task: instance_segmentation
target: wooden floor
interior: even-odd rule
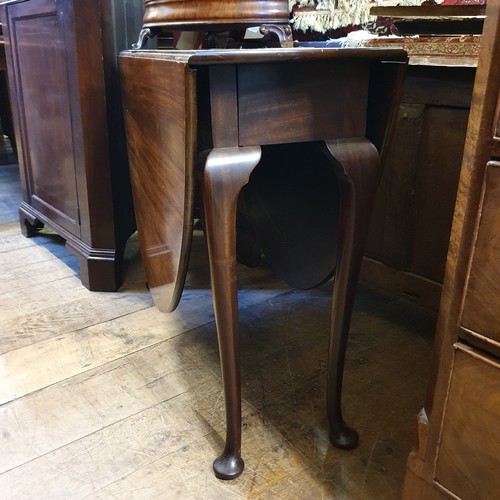
[[[20,194],[17,165],[0,165],[0,498],[5,499],[213,499],[399,499],[406,458],[413,441],[417,415],[424,397],[435,317],[430,311],[362,284],[359,290],[349,346],[345,380],[345,418],[361,433],[360,447],[344,452],[329,445],[325,409],[325,375],[331,284],[311,291],[293,291],[264,269],[239,268],[243,395],[243,455],[247,466],[242,476],[233,482],[218,481],[212,474],[211,463],[223,444],[224,410],[216,338],[203,237],[197,231],[186,289],[177,312],[165,315],[155,309],[146,287],[135,235],[127,247],[124,286],[116,293],[89,292],[80,284],[76,259],[68,253],[62,240],[46,229],[30,240],[21,235],[17,216]]]

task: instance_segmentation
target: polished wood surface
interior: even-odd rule
[[[142,139],[141,121],[151,117],[138,111],[143,104],[146,110],[155,105],[165,117],[155,122],[158,126],[171,118],[168,102],[156,96],[142,77],[153,64],[159,69],[152,75],[166,88],[186,87],[183,74],[191,68],[197,71],[200,171],[205,223],[204,227],[208,243],[213,297],[220,351],[226,407],[226,441],[222,455],[213,463],[216,476],[223,479],[233,479],[243,472],[241,453],[241,400],[237,294],[235,269],[236,255],[236,213],[238,197],[261,158],[261,145],[318,141],[315,147],[324,152],[340,183],[340,245],[337,251],[329,365],[328,404],[332,443],[343,448],[351,448],[357,445],[358,435],[344,423],[340,406],[343,366],[354,296],[368,223],[371,203],[380,173],[378,150],[364,135],[371,113],[366,109],[373,97],[369,89],[373,68],[387,63],[402,71],[407,56],[403,51],[261,49],[257,50],[193,51],[139,51],[122,53],[120,59],[123,78],[136,78],[133,87],[124,82],[126,119],[130,138],[129,149],[134,150],[137,144],[149,144],[158,163],[158,170],[176,161],[180,173],[188,171],[183,156],[174,157],[177,145],[172,144],[173,136],[154,134]],[[180,199],[184,193],[172,193],[172,186],[157,179],[140,178],[142,164],[138,162],[131,168],[138,173],[133,181],[136,196],[148,194],[150,198]],[[171,232],[157,212],[143,204],[146,211],[140,216],[165,246],[182,240],[185,228],[177,227],[177,233]],[[176,276],[151,260],[146,266],[155,277],[163,273],[165,283],[183,282],[183,267],[179,264]],[[384,138],[391,112],[381,114],[378,134],[372,120],[369,128],[379,139]],[[319,91],[324,103],[347,101],[353,109],[327,107],[326,114],[319,104]],[[392,71],[392,80],[384,82],[396,89],[393,99],[398,97],[398,71]],[[317,219],[325,221],[325,228],[331,227],[331,213],[316,213]],[[192,147],[185,154],[190,157],[197,144],[187,140],[180,143],[180,149]],[[148,259],[148,249],[141,241],[143,259]],[[172,64],[182,68],[177,72],[167,70]],[[144,64],[145,72],[138,71],[138,64]],[[274,238],[281,238],[279,231],[274,231]],[[173,117],[180,114],[174,110]]]
[[[144,27],[164,27],[174,30],[182,30],[199,29],[203,31],[220,28],[225,29],[248,26],[256,26],[267,23],[283,23],[287,24],[289,19],[288,4],[287,0],[155,0],[145,0]]]
[[[42,225],[48,225],[64,237],[68,246],[80,259],[82,284],[93,290],[115,290],[120,284],[121,259],[125,242],[135,228],[122,119],[117,81],[116,51],[129,46],[126,33],[132,19],[143,12],[131,9],[125,10],[121,2],[63,0],[56,2],[44,0],[5,3],[1,9],[5,40],[11,99],[23,180],[24,196],[20,209],[21,228],[27,236],[34,236]]]
[[[498,215],[498,201],[500,197],[500,162],[492,161],[487,164],[482,198],[481,215],[478,223],[474,254],[471,263],[470,271],[461,322],[463,327],[490,339],[500,346],[500,262],[498,257],[500,253],[500,219]]]
[[[342,414],[342,386],[345,355],[353,305],[368,227],[370,211],[381,172],[379,155],[374,145],[368,139],[360,138],[355,140],[347,139],[325,142],[326,146],[337,169],[340,186],[340,201],[337,258],[335,274],[328,363],[327,402],[331,442],[338,447],[348,449],[357,446],[359,437],[356,432],[345,424]]]
[[[498,421],[500,414],[499,384],[500,376],[500,363],[496,360],[483,357],[461,345],[455,352],[446,410],[444,415],[443,428],[435,473],[437,482],[449,491],[458,493],[460,498],[494,498],[500,490],[500,478],[497,472],[500,459],[500,431],[498,431]]]
[[[77,167],[78,158],[73,153],[72,106],[74,115],[77,104],[71,102],[72,83],[67,76],[68,64],[75,71],[75,60],[68,63],[65,53],[65,39],[55,7],[52,2],[30,3],[22,5],[22,12],[11,17],[9,25],[13,27],[17,42],[11,53],[13,60],[14,96],[20,95],[23,105],[20,112],[16,109],[18,126],[25,129],[18,135],[23,138],[21,145],[23,164],[33,166],[26,173],[26,193],[30,198],[30,206],[78,238],[82,236],[78,218]],[[53,89],[58,89],[58,100],[53,99]],[[41,70],[51,76],[41,79]],[[6,30],[6,39],[10,41],[10,30]]]
[[[240,475],[244,467],[244,463],[241,457],[241,400],[240,355],[238,332],[238,306],[236,276],[236,213],[238,196],[243,186],[248,182],[251,172],[257,165],[261,157],[261,147],[235,148],[228,147],[212,150],[206,158],[203,179],[203,195],[205,230],[207,239],[215,317],[217,326],[226,411],[226,437],[224,450],[213,464],[215,475],[222,479],[232,479]]]
[[[366,127],[366,120],[369,76],[369,66],[362,60],[346,63],[340,60],[326,66],[320,62],[314,63],[310,61],[269,66],[260,64],[246,64],[239,70],[238,89],[239,140],[243,146],[255,144],[276,144],[294,142],[303,142],[346,137],[359,137],[364,135]],[[303,78],[296,78],[297,74],[308,75],[307,80]]]
[[[330,498],[398,500],[401,492],[405,459],[412,442],[414,418],[424,394],[423,378],[427,376],[436,315],[422,307],[361,283],[354,308],[344,379],[346,416],[357,429],[363,429],[359,447],[348,452],[330,446],[324,401],[331,283],[311,291],[292,290],[263,266],[254,269],[237,263],[239,296],[243,435],[246,472],[231,483],[215,479],[210,463],[224,441],[224,407],[205,244],[202,231],[194,230],[192,253],[183,298],[175,313],[162,314],[151,301],[135,235],[129,241],[125,250],[124,285],[117,293],[95,293],[80,286],[77,259],[65,248],[63,240],[45,227],[36,238],[25,239],[18,230],[18,207],[22,198],[17,164],[0,166],[0,377],[0,496],[7,499],[58,498],[84,499],[227,498]]]
[[[366,50],[357,48],[347,48],[343,49],[335,48],[322,49],[302,47],[292,50],[286,48],[252,49],[244,49],[244,56],[241,49],[237,49],[186,51],[178,51],[183,55],[190,55],[190,64],[196,66],[238,63],[242,64],[261,63],[277,63],[315,61],[332,61],[336,60],[343,61],[347,60],[351,62],[355,60],[382,62],[404,62],[407,58],[406,52],[400,48]],[[150,51],[146,51],[149,56],[153,55]],[[161,58],[161,52],[157,56]]]
[[[447,263],[447,267],[437,328],[433,365],[425,411],[429,420],[419,433],[419,444],[409,458],[406,490],[407,498],[411,498],[412,484],[419,478],[426,483],[428,491],[438,490],[457,498],[486,498],[498,492],[498,479],[495,472],[500,466],[500,437],[498,397],[500,384],[498,339],[496,334],[500,320],[500,298],[496,284],[489,281],[487,274],[498,275],[498,259],[491,258],[489,252],[495,252],[496,239],[487,236],[498,229],[498,195],[493,199],[490,194],[497,192],[497,158],[495,154],[495,120],[500,94],[500,68],[497,62],[500,56],[500,0],[491,0],[488,4],[476,79],[474,89]],[[485,301],[484,307],[474,300],[481,295]],[[485,275],[478,283],[478,266]],[[475,304],[477,311],[469,309]]]
[[[145,64],[136,58],[122,68],[122,74],[125,117],[127,124],[128,144],[137,224],[141,229],[140,235],[149,287],[159,309],[163,311],[172,311],[177,306],[184,283],[192,237],[195,163],[196,159],[196,93],[195,72],[184,65],[173,63],[161,65]],[[169,156],[165,156],[160,146],[166,136],[170,142]],[[164,85],[164,74],[170,74],[170,85]],[[140,81],[135,77],[141,73]],[[154,100],[149,99],[151,95],[155,96]]]

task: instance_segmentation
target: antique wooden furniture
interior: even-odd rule
[[[392,114],[392,104],[398,95],[398,81],[405,66],[406,52],[399,50],[372,50],[260,49],[256,50],[190,51],[135,51],[121,53],[120,60],[127,139],[141,250],[151,292],[158,307],[165,311],[173,310],[178,303],[185,278],[192,228],[195,178],[201,178],[204,212],[204,227],[208,243],[213,297],[219,342],[226,406],[227,434],[224,452],[213,464],[218,478],[231,479],[242,473],[241,444],[241,424],[237,296],[235,271],[236,207],[239,193],[260,167],[269,168],[281,157],[274,148],[291,147],[306,153],[288,155],[286,161],[308,169],[307,156],[335,175],[331,196],[339,198],[338,208],[340,212],[328,371],[328,410],[332,443],[343,448],[356,447],[358,436],[343,421],[340,403],[344,357],[355,290],[372,201],[380,174],[379,154]],[[310,222],[323,229],[323,235],[334,230],[338,214],[334,206],[331,211]],[[310,251],[325,254],[310,241]]]
[[[173,32],[189,31],[208,32],[226,31],[254,26],[262,26],[261,32],[272,31],[276,33],[283,43],[292,44],[289,20],[288,1],[282,0],[145,0],[144,22],[136,48],[144,47],[146,40],[162,31]]]
[[[181,2],[174,0],[145,0],[144,27],[167,27],[178,30],[199,28],[197,29],[206,30],[207,25],[226,29],[236,26],[257,26],[264,23],[288,23],[288,3],[281,0],[213,0],[203,2],[199,0],[185,0]]]
[[[463,153],[473,85],[480,45],[480,35],[448,36],[425,36],[416,37],[379,37],[360,42],[363,46],[384,47],[401,47],[408,51],[409,61],[394,138],[387,158],[384,173],[375,202],[365,253],[365,258],[361,275],[363,280],[413,299],[438,311],[450,232]],[[409,10],[428,11],[429,7],[376,7],[371,10],[390,16]],[[469,5],[459,7],[473,15],[483,13],[484,6]],[[457,7],[435,6],[434,17],[439,12],[455,12]]]
[[[29,0],[3,3],[0,11],[4,31],[11,99],[18,149],[24,200],[20,208],[21,227],[25,235],[32,236],[44,223],[65,239],[67,247],[79,258],[81,282],[91,290],[112,291],[120,285],[120,265],[125,242],[135,227],[121,111],[116,57],[117,51],[131,46],[128,33],[135,35],[142,21],[143,3],[99,0]]]
[[[391,148],[388,152],[384,173],[376,199],[366,247],[362,273],[362,279],[377,286],[413,299],[425,306],[438,311],[462,157],[475,72],[475,67],[466,65],[464,61],[451,55],[445,65],[443,61],[435,65],[423,61],[409,65],[402,93],[401,104]]]
[[[403,497],[408,499],[421,498],[497,498],[500,487],[500,331],[500,64],[500,0],[488,0],[487,11],[475,84],[449,250],[443,293],[437,329],[434,370],[432,374],[429,398],[419,417],[419,440],[417,448],[409,457]]]

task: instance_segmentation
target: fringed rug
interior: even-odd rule
[[[309,30],[319,33],[323,33],[340,28],[353,25],[361,25],[367,23],[371,18],[369,11],[373,4],[370,0],[289,0],[290,9],[293,13],[292,21],[294,30],[308,31]]]

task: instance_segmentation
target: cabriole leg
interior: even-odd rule
[[[238,477],[244,469],[244,463],[241,457],[241,394],[236,276],[236,211],[238,195],[242,187],[248,182],[250,174],[261,159],[261,147],[240,148],[239,147],[214,149],[207,155],[203,178],[203,199],[205,230],[209,255],[212,291],[218,338],[226,408],[226,439],[224,451],[215,461],[213,465],[215,475],[221,479],[232,479]]]
[[[357,446],[359,439],[357,432],[349,427],[343,420],[341,403],[342,399],[342,387],[345,356],[354,300],[369,223],[372,205],[381,174],[380,161],[378,152],[371,142],[363,138],[325,142],[326,152],[331,159],[340,182],[341,200],[336,269],[335,273],[329,347],[329,354],[327,380],[327,406],[330,429],[330,441],[338,448],[350,449]]]

